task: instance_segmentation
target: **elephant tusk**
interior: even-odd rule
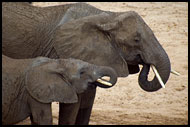
[[[171,74],[172,73],[176,75],[179,76],[182,75],[174,70],[171,70]]]
[[[165,86],[157,70],[154,65],[151,65],[151,67],[157,78],[163,88],[165,88]]]
[[[112,84],[106,81],[101,79],[97,79],[96,81],[104,85],[111,86],[112,86]]]

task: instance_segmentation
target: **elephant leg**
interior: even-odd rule
[[[37,123],[35,123],[32,115],[30,115],[31,125],[37,125]]]
[[[96,89],[92,89],[94,90],[88,90],[87,92],[83,93],[81,99],[81,103],[80,107],[76,120],[75,124],[80,125],[88,125],[89,123],[91,113],[95,97],[96,91]]]
[[[76,103],[67,104],[69,103],[65,104],[67,103],[60,103],[59,106],[59,119],[58,124],[61,125],[74,125],[76,120],[77,115],[80,105],[81,99],[81,95],[78,95],[78,102]]]
[[[34,125],[51,125],[53,124],[52,113],[51,107],[51,103],[41,103],[35,100],[31,97],[29,99],[29,105],[32,115],[31,117],[30,115],[31,123]]]
[[[75,124],[78,125],[88,125],[89,123],[91,113],[93,104],[89,107],[84,109],[79,109],[79,110]]]

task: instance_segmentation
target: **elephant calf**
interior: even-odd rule
[[[51,102],[57,101],[63,103],[75,103],[79,100],[77,94],[84,92],[87,89],[91,89],[96,87],[97,84],[100,86],[103,85],[96,80],[104,76],[109,76],[110,78],[109,82],[113,85],[117,82],[117,76],[115,71],[111,68],[102,66],[96,66],[80,60],[72,59],[51,59],[44,57],[39,57],[32,59],[13,59],[3,55],[2,58],[2,82],[3,86],[2,107],[2,120],[3,124],[14,124],[23,120],[30,116],[32,124],[52,124],[52,119]],[[91,81],[95,83],[96,85],[91,85]]]

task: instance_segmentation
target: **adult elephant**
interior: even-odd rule
[[[167,54],[158,41],[149,27],[137,13],[133,12],[129,12],[115,13],[102,11],[86,4],[75,4],[60,6],[40,8],[31,6],[25,3],[3,3],[3,42],[2,49],[5,55],[15,58],[29,58],[39,56],[46,56],[52,58],[67,58],[71,57],[83,60],[93,64],[107,66],[111,67],[115,69],[119,77],[126,77],[130,74],[139,73],[139,64],[144,65],[139,76],[139,84],[142,89],[146,91],[151,92],[159,90],[162,87],[156,77],[151,81],[147,81],[150,65],[152,65],[156,68],[164,83],[166,83],[170,74],[170,61]],[[78,95],[79,99],[78,103],[72,104],[60,104],[59,120],[59,124],[88,124],[95,96],[96,89],[94,89]]]

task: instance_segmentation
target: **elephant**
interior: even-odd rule
[[[77,94],[83,93],[85,90],[92,89],[97,86],[103,86],[103,82],[99,82],[98,78],[99,79],[104,76],[108,76],[111,78],[108,82],[112,84],[113,87],[117,81],[117,74],[112,68],[103,66],[97,66],[80,60],[69,58],[71,59],[52,59],[45,57],[40,57],[28,59],[13,59],[6,56],[2,55],[2,85],[3,90],[2,99],[2,124],[14,124],[25,119],[30,116],[32,124],[40,124],[38,125],[47,124],[52,124],[52,117],[51,102],[74,103],[78,102],[78,98]],[[96,86],[92,83],[95,82]]]
[[[162,86],[156,76],[150,81],[148,81],[148,75],[150,67],[154,67],[165,85],[168,80],[170,75],[171,67],[170,61],[168,55],[155,36],[152,30],[145,22],[139,14],[133,11],[123,12],[116,12],[104,11],[84,3],[80,3],[48,7],[36,7],[26,3],[3,3],[2,16],[3,33],[2,35],[3,41],[2,48],[2,52],[8,56],[15,58],[31,58],[39,56],[44,56],[55,59],[62,58],[66,59],[71,58],[79,59],[99,66],[107,66],[113,68],[119,77],[126,77],[130,74],[135,74],[139,72],[138,83],[142,89],[148,92],[153,92],[159,90]],[[92,89],[78,95],[80,99],[77,103],[70,104],[60,103],[59,120],[59,124],[89,124],[89,121],[96,93],[96,89]],[[139,65],[144,65],[140,72]]]

